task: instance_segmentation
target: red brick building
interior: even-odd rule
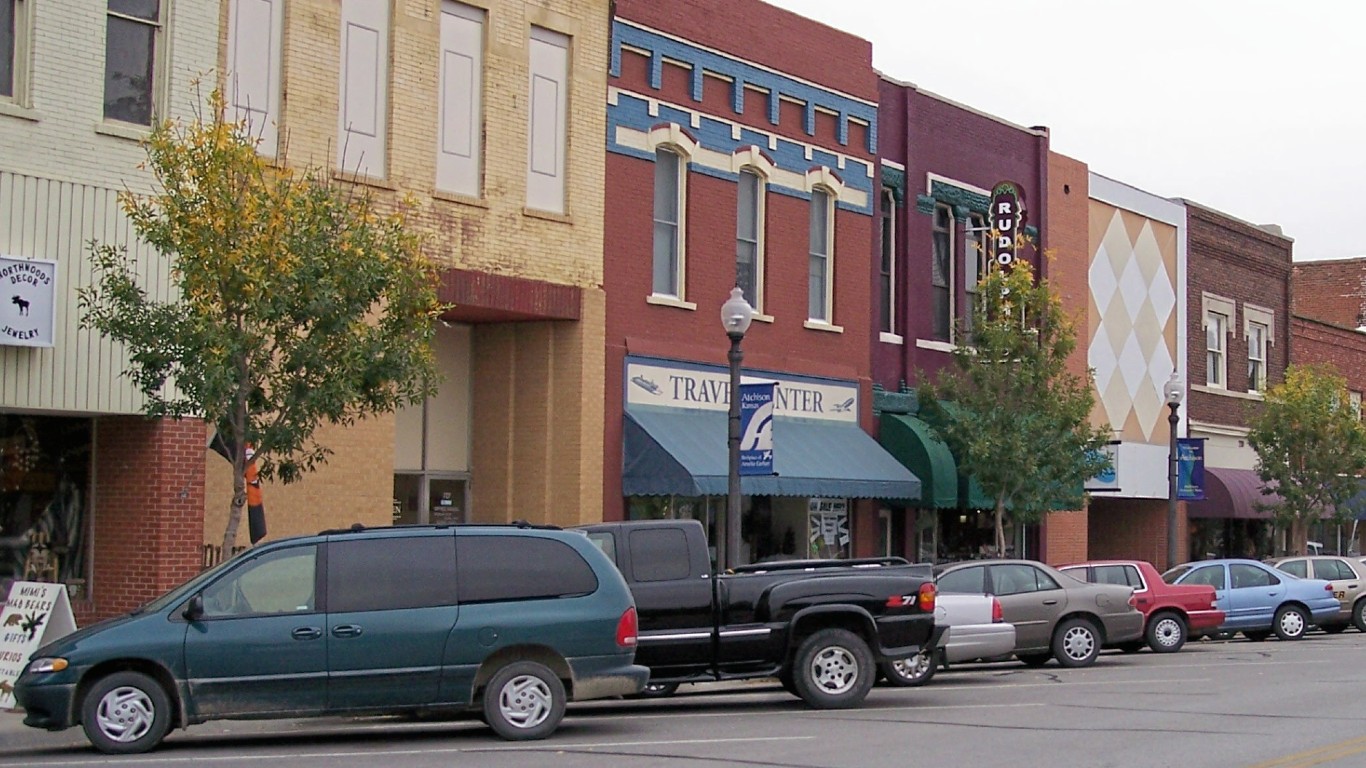
[[[1294,270],[1295,296],[1295,315],[1316,320],[1342,328],[1355,329],[1366,327],[1366,256],[1351,259],[1296,263]]]
[[[729,343],[718,312],[736,285],[756,311],[743,343],[745,379],[778,381],[772,430],[774,475],[743,478],[743,562],[776,555],[860,554],[886,550],[891,530],[875,499],[918,496],[918,482],[863,432],[871,426],[871,261],[877,195],[876,172],[878,82],[868,42],[755,0],[684,0],[672,3],[622,0],[616,4],[609,79],[604,273],[607,299],[604,518],[694,517],[707,523],[714,545],[725,528]]]

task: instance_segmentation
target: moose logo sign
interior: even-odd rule
[[[0,344],[16,346],[53,347],[54,325],[54,307],[56,263],[51,261],[23,259],[0,256],[0,320]]]

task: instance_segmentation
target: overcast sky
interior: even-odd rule
[[[873,41],[874,66],[890,76],[1024,126],[1047,125],[1054,150],[1086,162],[1093,171],[1162,196],[1186,198],[1256,224],[1277,223],[1293,238],[1296,261],[1366,255],[1366,196],[1351,191],[1366,175],[1366,66],[1359,61],[1366,46],[1366,3],[1358,0],[1312,0],[1301,3],[1265,0],[1141,0],[975,0],[969,4],[920,0],[768,0],[773,3]]]

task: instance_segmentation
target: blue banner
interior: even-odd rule
[[[1203,500],[1205,483],[1204,472],[1204,438],[1177,438],[1177,500],[1194,501]]]
[[[740,384],[740,457],[739,474],[744,475],[774,475],[772,430],[774,411],[774,382],[758,384]]]

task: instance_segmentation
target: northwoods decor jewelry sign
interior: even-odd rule
[[[0,345],[39,347],[52,347],[54,334],[54,310],[56,275],[56,262],[51,261],[0,256]]]

